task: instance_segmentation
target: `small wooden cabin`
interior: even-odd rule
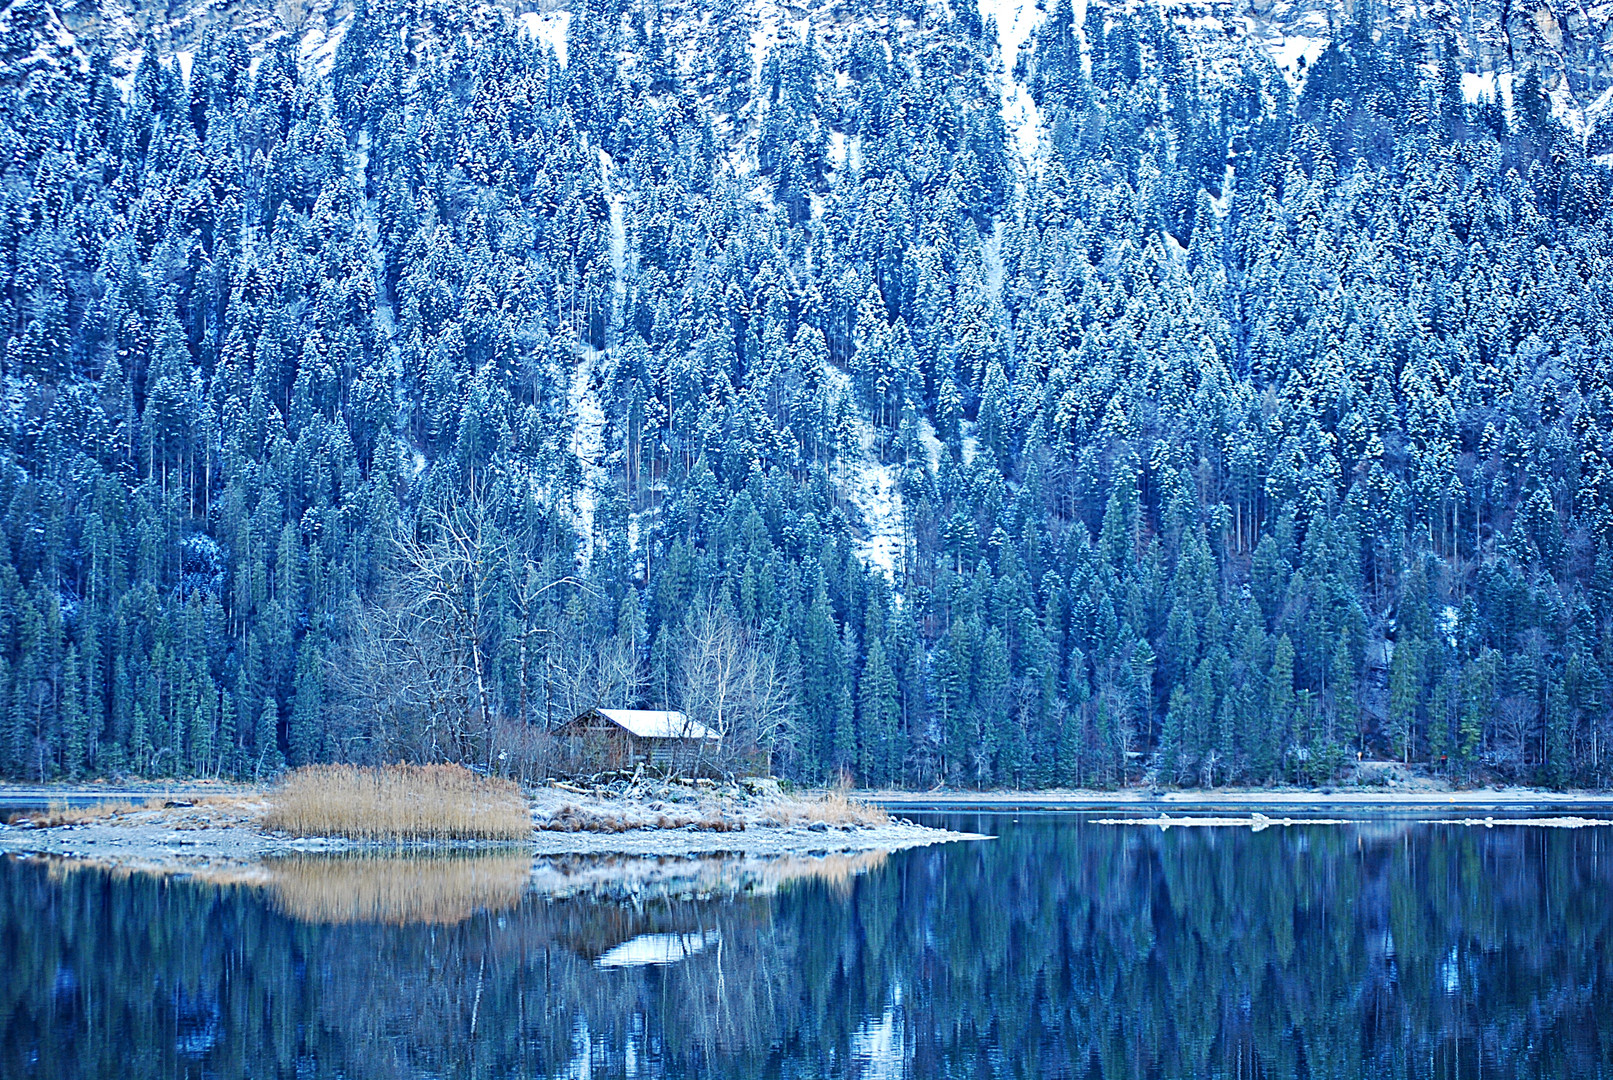
[[[640,763],[670,771],[689,770],[713,759],[722,739],[718,733],[676,711],[604,709],[589,709],[560,727],[555,735],[577,741],[583,756],[608,769],[630,769]]]

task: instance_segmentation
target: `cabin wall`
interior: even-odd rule
[[[717,755],[717,745],[708,741],[676,738],[661,739],[637,737],[615,725],[585,728],[569,727],[556,739],[563,770],[582,773],[630,770],[641,763],[653,768],[674,773],[691,773],[703,768],[709,770]]]

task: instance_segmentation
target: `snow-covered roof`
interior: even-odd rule
[[[718,740],[719,734],[700,723],[689,719],[683,713],[675,711],[604,709],[592,710],[640,738],[678,738]]]

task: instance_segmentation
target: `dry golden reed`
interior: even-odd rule
[[[10,823],[15,824],[25,822],[40,828],[85,824],[111,820],[123,815],[146,809],[161,809],[165,804],[165,798],[158,797],[147,800],[142,804],[126,800],[110,801],[78,806],[71,806],[63,802],[52,802],[47,810],[22,813],[11,816]]]
[[[374,768],[347,766],[308,766],[292,772],[269,794],[271,808],[262,820],[262,828],[302,836],[325,836],[367,840],[515,840],[529,838],[532,828],[528,801],[514,782],[483,777],[455,765],[397,765]]]
[[[530,859],[523,854],[501,853],[442,857],[302,856],[267,861],[268,885],[277,908],[298,921],[321,923],[455,924],[481,911],[507,910],[518,904],[530,881]]]
[[[806,795],[781,801],[761,811],[763,819],[777,825],[788,826],[820,821],[832,826],[850,825],[881,826],[889,824],[889,814],[881,808],[853,799],[838,791],[832,791],[817,795]]]

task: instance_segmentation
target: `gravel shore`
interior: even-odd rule
[[[102,816],[43,826],[23,823],[0,825],[0,852],[74,857],[133,866],[174,868],[246,863],[303,853],[325,852],[506,850],[531,852],[535,856],[581,855],[688,856],[719,853],[752,856],[891,851],[952,841],[985,839],[978,835],[920,826],[830,795],[786,796],[774,791],[672,787],[654,791],[600,792],[555,788],[539,790],[532,799],[533,830],[530,839],[504,842],[382,843],[323,837],[300,837],[264,831],[257,823],[269,807],[268,796],[260,791],[198,798],[171,796]]]
[[[396,845],[328,838],[303,838],[266,834],[248,826],[180,827],[157,823],[134,825],[83,824],[34,829],[0,826],[0,853],[41,854],[141,863],[172,861],[182,864],[249,861],[308,852],[347,852],[442,849],[447,850],[528,849],[535,855],[581,854],[682,855],[725,853],[749,855],[781,855],[902,849],[954,841],[987,838],[895,821],[883,826],[813,829],[807,826],[719,833],[686,829],[635,829],[613,833],[575,832],[538,832],[527,842],[459,842]]]

